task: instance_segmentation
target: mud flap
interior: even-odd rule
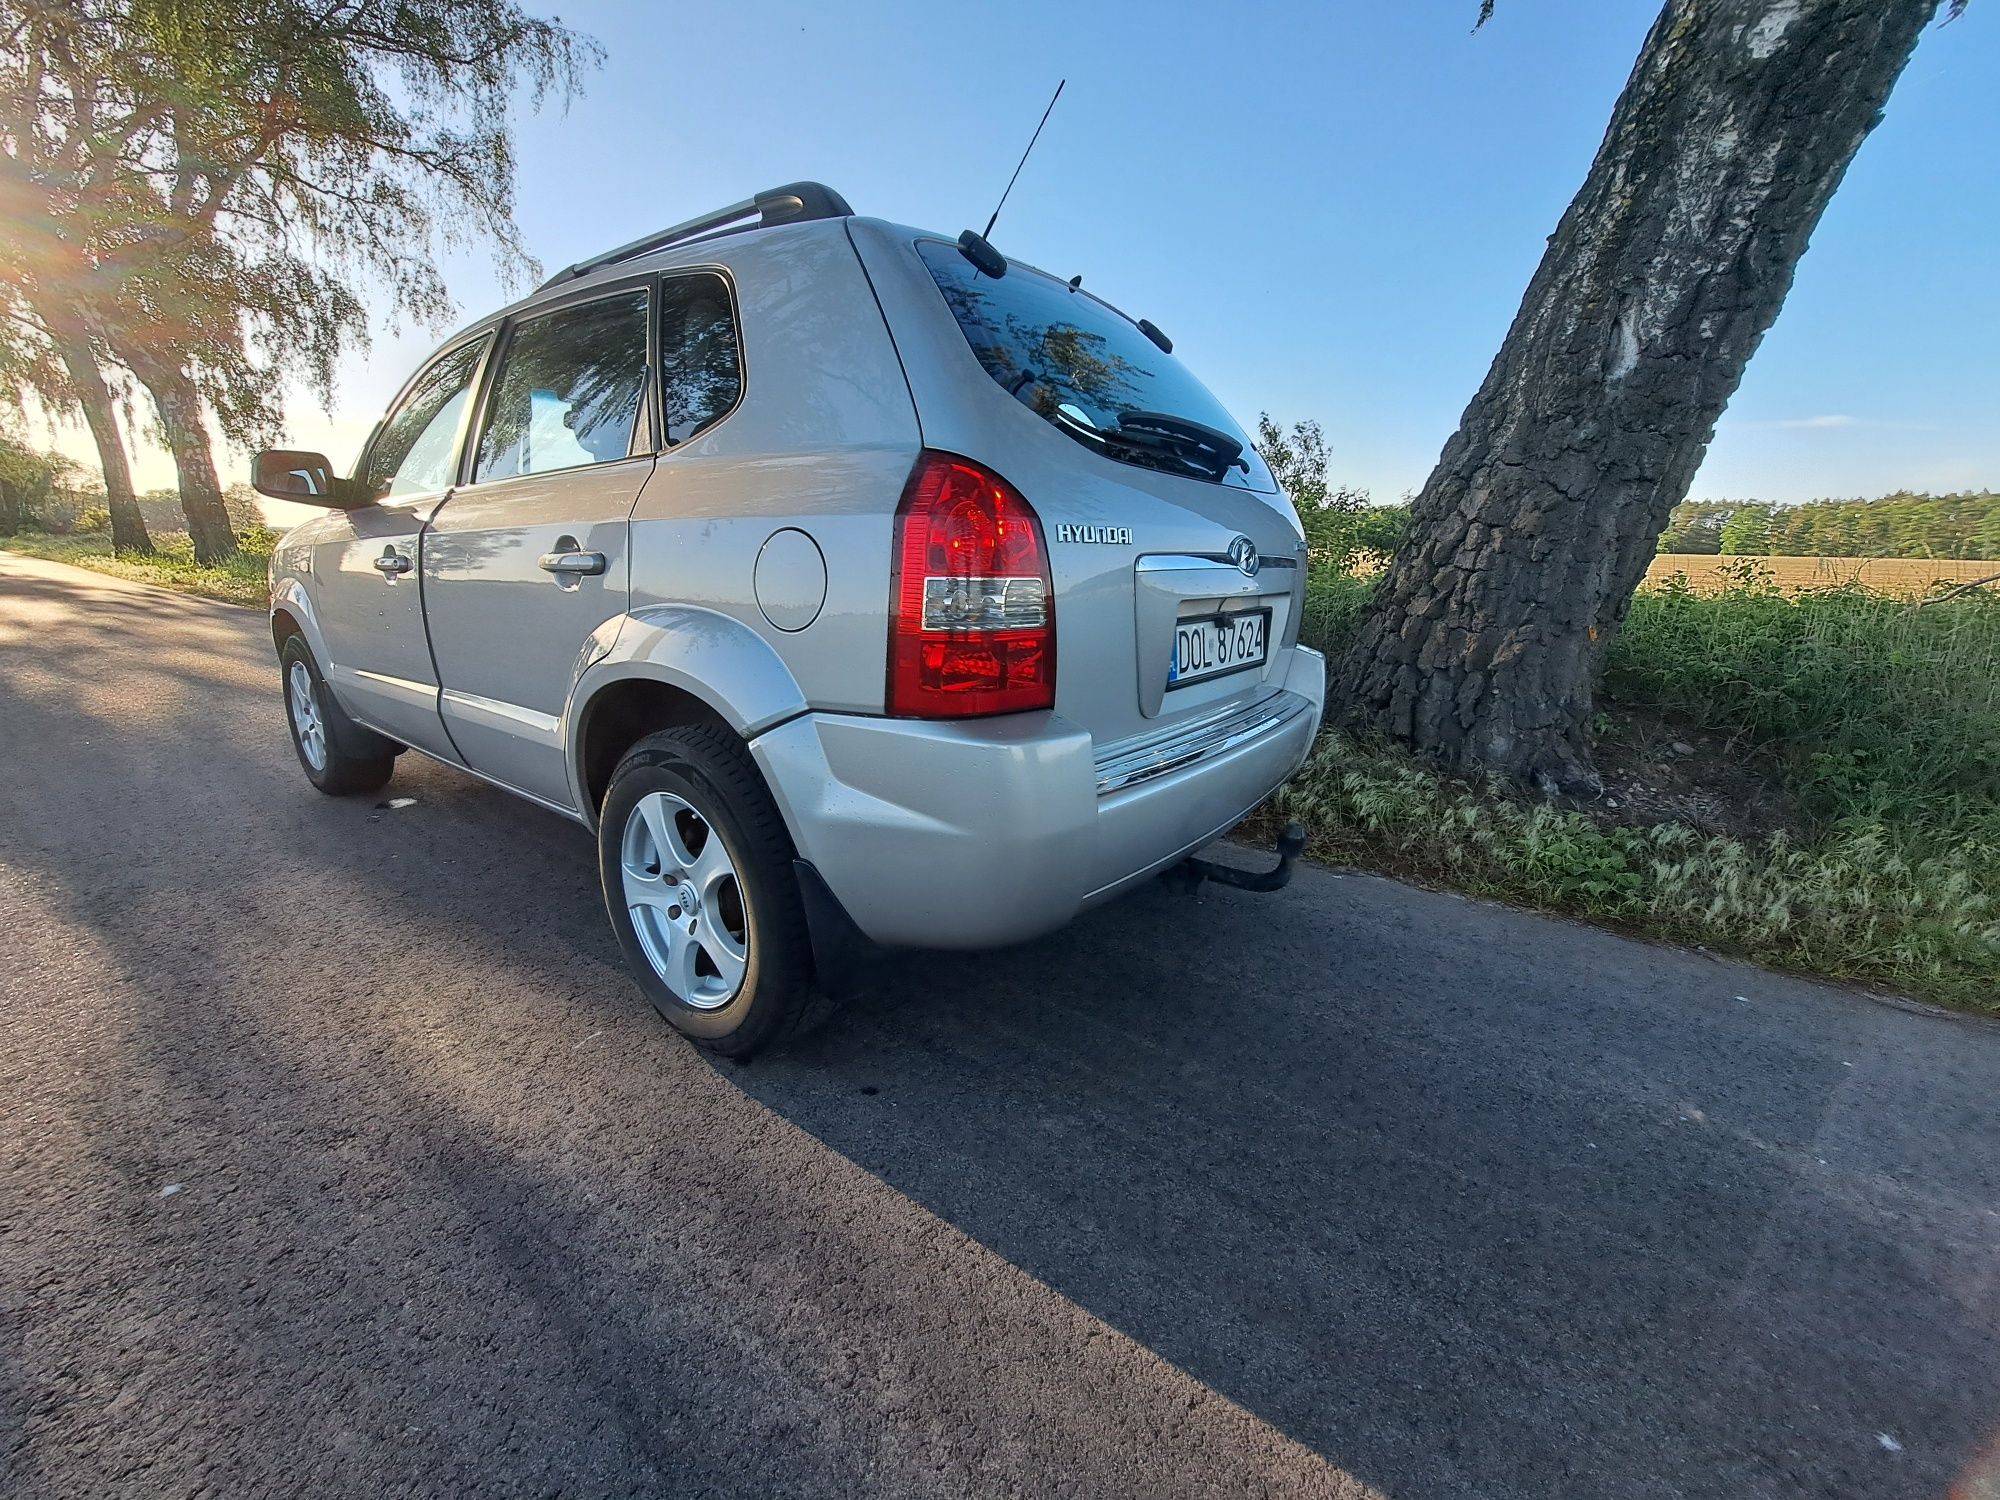
[[[834,999],[843,1002],[859,992],[888,951],[865,935],[858,927],[813,864],[803,859],[794,859],[794,869],[807,922],[817,984]]]

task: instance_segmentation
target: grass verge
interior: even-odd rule
[[[239,554],[221,567],[204,567],[195,561],[191,540],[182,532],[155,535],[155,554],[114,553],[108,536],[102,533],[58,535],[26,532],[0,538],[0,549],[61,562],[182,592],[262,608],[268,603],[268,562],[276,533],[260,528],[243,535]]]
[[[1748,569],[1720,593],[1704,596],[1677,585],[1642,590],[1608,664],[1599,729],[1614,734],[1628,715],[1660,716],[1726,742],[1783,784],[1799,826],[1755,836],[1633,818],[1605,806],[1561,807],[1500,786],[1455,780],[1394,749],[1330,732],[1276,801],[1279,811],[1307,822],[1315,856],[1730,952],[1775,967],[1874,984],[1987,1013],[2000,1013],[2000,601],[1977,596],[1921,609],[1853,587],[1788,595]],[[1369,585],[1316,577],[1305,633],[1332,655],[1341,649]]]
[[[1673,823],[1607,827],[1586,814],[1443,778],[1405,755],[1330,732],[1277,800],[1278,811],[1308,824],[1313,856],[1679,941],[1696,942],[1780,968],[1879,984],[1974,1009],[2000,1013],[2000,921],[1996,921],[1994,853],[1950,846],[1935,851],[1888,825],[1845,824],[1806,840],[1780,831],[1756,842]]]

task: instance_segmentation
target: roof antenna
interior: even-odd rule
[[[975,234],[969,230],[962,232],[958,242],[961,252],[979,271],[996,278],[1005,274],[1007,267],[1006,259],[988,243],[987,239],[1027,159],[1047,122],[1066,83],[1064,78],[1058,85],[1019,162],[982,234]]]
[[[988,238],[1009,194],[1051,113],[1066,83],[1066,79],[1059,81],[1058,86],[1047,107],[1026,149],[983,232],[981,238]]]

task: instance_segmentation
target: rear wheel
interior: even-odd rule
[[[641,987],[661,1015],[705,1050],[741,1058],[792,1035],[816,1019],[811,951],[788,831],[741,741],[720,726],[702,725],[662,731],[639,741],[613,772],[599,826],[600,873],[609,919]]]
[[[332,796],[378,790],[393,774],[395,745],[352,722],[331,696],[302,636],[288,636],[280,651],[287,715],[294,747],[304,772],[315,787]]]

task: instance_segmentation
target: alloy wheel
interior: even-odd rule
[[[315,771],[325,771],[327,763],[327,739],[325,726],[310,673],[303,662],[294,661],[288,671],[288,689],[294,729],[300,748],[309,766]]]
[[[719,830],[707,816],[684,798],[669,792],[652,792],[641,798],[628,815],[619,850],[625,901],[639,942],[656,974],[686,1005],[710,1011],[726,1005],[739,992],[747,969],[748,945],[747,917],[741,881]]]

